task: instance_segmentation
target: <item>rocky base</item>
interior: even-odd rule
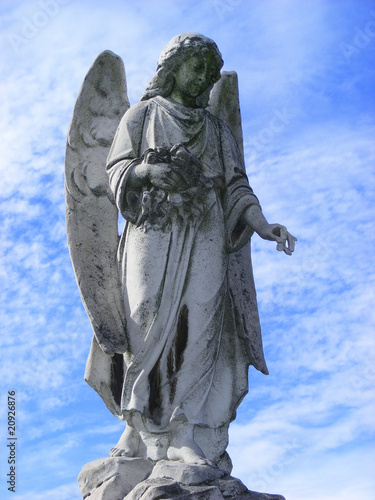
[[[92,462],[84,466],[78,478],[80,488],[84,499],[91,500],[219,500],[285,500],[284,496],[259,493],[248,490],[240,480],[232,477],[217,467],[192,465],[177,462],[162,460],[153,465],[151,461],[141,458],[109,457]]]
[[[153,469],[153,465],[149,460],[141,458],[111,457],[107,457],[89,463],[84,466],[78,477],[78,481],[81,492],[84,499],[95,500],[123,500],[126,495],[139,483],[150,476]]]

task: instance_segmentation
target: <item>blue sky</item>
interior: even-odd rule
[[[270,222],[282,222],[298,239],[296,254],[291,258],[275,251],[275,244],[253,237],[253,262],[266,356],[271,375],[267,377],[250,369],[250,392],[239,409],[237,421],[231,425],[229,450],[234,464],[234,473],[251,489],[283,494],[289,500],[372,500],[374,490],[374,272],[374,106],[375,1],[286,0],[116,1],[4,1],[0,3],[1,49],[0,75],[1,184],[1,322],[0,489],[2,498],[37,500],[74,500],[80,498],[76,478],[84,463],[105,456],[116,441],[124,426],[111,415],[97,395],[82,380],[92,332],[79,298],[67,248],[64,216],[63,169],[66,135],[76,95],[89,67],[99,52],[108,48],[121,56],[125,63],[130,103],[135,105],[154,71],[160,50],[176,34],[194,30],[216,40],[225,61],[224,70],[238,71],[248,177]],[[17,390],[17,493],[6,491],[6,391]]]

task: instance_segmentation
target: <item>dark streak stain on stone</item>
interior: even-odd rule
[[[170,404],[172,404],[175,396],[177,383],[177,377],[175,377],[170,380],[170,389],[169,400]]]
[[[161,419],[162,403],[162,399],[161,384],[162,380],[160,368],[160,357],[151,371],[148,376],[149,382],[149,411],[151,416],[155,423],[160,423]]]
[[[121,403],[122,389],[123,385],[124,371],[124,363],[123,356],[117,353],[112,357],[111,370],[111,381],[110,386],[115,401],[119,406]]]
[[[185,304],[181,309],[177,326],[177,330],[174,342],[176,372],[180,369],[183,363],[184,356],[184,352],[187,344],[188,336],[188,320],[189,310]]]
[[[184,359],[184,352],[186,348],[188,339],[188,320],[189,312],[188,307],[185,305],[181,308],[178,320],[176,334],[170,351],[167,360],[167,372],[170,388],[169,400],[171,404],[174,400],[177,384],[178,376],[178,372],[182,367]]]
[[[175,372],[174,354],[173,345],[172,347],[168,354],[167,359],[167,376],[169,380],[172,376],[173,376]]]

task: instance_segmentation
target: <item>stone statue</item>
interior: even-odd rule
[[[94,334],[84,379],[96,390],[112,413],[126,423],[125,431],[109,454],[114,459],[120,458],[175,462],[231,472],[231,461],[226,451],[229,424],[235,417],[236,409],[248,390],[248,365],[266,373],[250,256],[250,239],[254,231],[263,238],[277,243],[277,249],[291,256],[296,239],[281,225],[268,223],[263,215],[257,198],[249,185],[244,166],[236,73],[219,73],[224,62],[214,41],[196,33],[187,33],[174,37],[162,51],[155,74],[138,104],[130,108],[126,95],[125,73],[121,59],[108,51],[100,54],[88,73],[77,100],[69,133],[66,157],[66,190],[68,238],[70,251],[82,299],[93,326]],[[126,222],[122,235],[118,237],[118,211]]]

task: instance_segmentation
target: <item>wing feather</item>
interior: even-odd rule
[[[89,317],[98,343],[104,351],[110,354],[124,352],[127,346],[126,337],[126,322],[118,273],[116,255],[118,243],[118,211],[109,192],[108,176],[105,169],[108,152],[120,120],[129,106],[126,89],[126,80],[123,62],[119,57],[110,51],[103,51],[95,60],[84,81],[77,98],[69,130],[66,150],[65,173],[66,219],[69,249],[77,281],[84,306]]]

